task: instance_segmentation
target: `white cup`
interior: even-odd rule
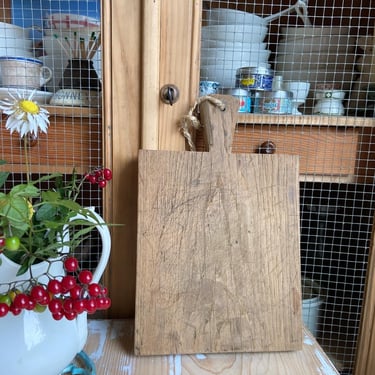
[[[37,59],[32,58],[3,56],[4,57],[0,57],[0,67],[2,86],[23,89],[39,89],[44,85],[51,80],[53,75],[52,70],[48,67],[43,65],[43,62]]]
[[[313,113],[316,114],[337,115],[344,115],[345,111],[345,109],[341,100],[332,98],[327,98],[329,99],[324,99],[318,100],[315,106],[314,105]]]

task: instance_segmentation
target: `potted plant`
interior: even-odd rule
[[[0,360],[5,366],[6,372],[13,375],[40,375],[57,375],[82,349],[87,339],[87,315],[110,307],[111,302],[106,288],[100,284],[100,279],[108,260],[110,248],[110,237],[107,224],[92,208],[85,208],[77,202],[82,187],[85,183],[96,184],[103,188],[112,177],[111,170],[104,168],[97,168],[81,177],[74,171],[69,181],[65,181],[60,173],[49,174],[33,180],[30,173],[28,140],[38,136],[39,132],[46,133],[49,125],[48,111],[32,100],[32,94],[26,98],[17,95],[8,100],[0,100],[0,110],[7,115],[6,127],[11,133],[18,132],[25,146],[25,164],[26,182],[15,184],[0,194]],[[96,271],[83,269],[73,251],[90,235],[94,228],[99,232],[103,247]],[[0,171],[0,187],[4,187],[9,173]]]

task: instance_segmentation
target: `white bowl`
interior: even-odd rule
[[[235,42],[241,42],[245,40],[248,42],[254,43],[259,42],[257,43],[263,42],[269,28],[265,26],[250,25],[242,24],[238,24],[236,25],[224,25],[202,26],[201,32],[202,40],[217,40]]]
[[[318,53],[322,52],[329,53],[353,53],[355,48],[355,38],[348,36],[336,36],[334,35],[330,37],[326,36],[319,37],[313,38],[299,39],[291,41],[282,41],[278,43],[277,48],[277,53],[302,53],[300,52],[309,53]]]
[[[15,38],[5,37],[4,35],[0,34],[0,48],[10,48],[27,50],[31,50],[32,48],[32,41],[31,39],[21,38]]]
[[[323,100],[319,100],[316,104],[313,109],[313,113],[316,114],[339,115],[343,115],[345,113],[345,109],[341,101],[342,100],[332,99],[325,99]]]
[[[294,53],[277,53],[275,57],[275,63],[278,64],[287,66],[288,65],[293,69],[299,66],[309,66],[309,68],[315,65],[323,64],[324,66],[328,64],[339,64],[341,68],[342,64],[348,64],[353,65],[356,58],[356,54],[347,54],[325,53],[324,52],[311,54],[312,53],[301,53],[298,52]],[[304,68],[300,68],[299,70],[304,70]]]
[[[212,40],[208,39],[204,39],[206,40],[201,40],[201,48],[221,48],[232,49],[255,50],[263,50],[267,48],[267,43],[261,42],[255,42],[255,43],[244,41],[233,42],[225,40],[220,40],[214,39]]]
[[[290,40],[295,39],[300,39],[300,38],[304,39],[307,37],[314,37],[340,35],[344,36],[349,34],[351,28],[347,27],[335,27],[325,26],[321,27],[309,26],[304,27],[282,27],[281,30],[284,39]]]
[[[46,19],[46,24],[48,28],[55,29],[67,29],[87,27],[100,27],[100,21],[94,18],[81,15],[74,14],[68,13],[51,13]]]
[[[201,48],[201,56],[202,60],[205,59],[231,60],[252,60],[256,59],[256,60],[260,59],[264,61],[268,60],[269,56],[270,56],[271,52],[270,50],[253,50],[247,51],[240,49],[233,50],[229,49],[215,48]]]
[[[263,25],[267,25],[263,18],[254,14],[238,10],[221,8],[216,8],[205,11],[204,18],[207,25],[227,25],[244,24]]]
[[[29,50],[13,48],[6,48],[0,47],[0,56],[7,56],[26,57],[34,57],[33,51]]]
[[[237,68],[233,67],[234,68],[226,68],[226,69],[221,66],[217,65],[207,65],[201,66],[200,73],[200,80],[214,81],[219,83],[221,87],[234,87],[236,79],[236,72]]]
[[[2,22],[0,22],[0,36],[4,38],[17,39],[27,39],[29,36],[29,29],[23,28],[13,24]]]

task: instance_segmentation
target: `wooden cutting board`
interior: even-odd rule
[[[210,141],[209,152],[161,151],[139,150],[138,236],[135,334],[135,354],[150,355],[183,353],[260,352],[298,350],[302,345],[300,274],[298,157],[285,155],[234,154],[230,152],[237,112],[232,97],[220,96],[227,109],[222,111],[208,101],[200,105],[201,120],[208,131]]]

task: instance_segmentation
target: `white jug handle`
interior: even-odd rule
[[[93,274],[93,278],[92,283],[98,283],[103,274],[108,262],[110,254],[111,244],[111,238],[110,233],[108,227],[105,223],[104,219],[96,212],[94,207],[87,207],[95,217],[96,221],[93,217],[86,216],[79,214],[75,216],[72,220],[80,218],[87,220],[95,224],[97,224],[96,227],[101,237],[102,245],[102,250],[99,262]]]

